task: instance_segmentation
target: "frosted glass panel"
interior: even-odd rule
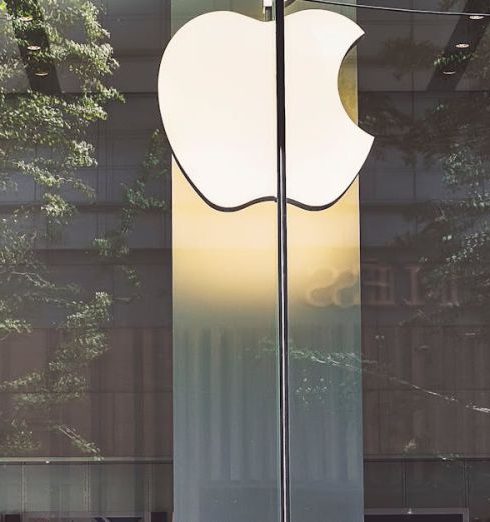
[[[173,268],[174,324],[174,396],[175,516],[178,521],[212,522],[228,520],[238,522],[250,520],[268,522],[278,520],[278,474],[276,336],[276,254],[275,203],[267,202],[236,212],[220,212],[208,206],[192,188],[175,163],[173,169]],[[247,15],[264,21],[263,3],[251,0],[237,2],[173,2],[173,30],[186,21],[206,12],[223,9]]]

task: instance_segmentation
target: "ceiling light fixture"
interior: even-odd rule
[[[456,48],[461,49],[466,49],[470,47],[470,44],[465,42],[461,42],[457,44],[456,43]]]
[[[32,44],[30,45],[28,45],[27,48],[30,51],[37,51],[41,50],[41,46]]]
[[[468,17],[472,20],[480,20],[484,18],[484,16],[480,15],[471,15]]]
[[[48,76],[49,73],[46,71],[37,71],[35,74],[35,76],[41,77],[45,77]]]
[[[33,19],[33,17],[29,15],[27,16],[23,16],[18,19],[22,22],[31,22]]]
[[[446,75],[452,75],[456,74],[456,71],[454,70],[447,70],[443,71],[443,74]]]

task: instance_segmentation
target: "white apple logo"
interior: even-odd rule
[[[261,200],[274,199],[277,193],[276,176],[276,102],[275,23],[261,22],[232,12],[213,12],[195,18],[179,30],[168,45],[161,64],[158,84],[160,108],[165,129],[175,156],[185,174],[196,189],[209,203],[220,209],[238,209]],[[363,34],[362,28],[349,19],[336,13],[315,9],[297,12],[286,17],[285,37],[286,83],[287,195],[290,202],[313,209],[325,208],[340,198],[354,180],[368,155],[374,138],[362,130],[346,115],[338,91],[338,74],[345,54]]]

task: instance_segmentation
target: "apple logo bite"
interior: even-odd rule
[[[158,83],[159,101],[163,123],[175,157],[189,181],[209,204],[223,210],[236,210],[259,201],[276,199],[276,98],[275,23],[261,22],[232,12],[213,12],[193,19],[179,30],[170,42],[162,58]],[[363,34],[362,29],[350,19],[333,12],[315,9],[299,11],[286,17],[285,30],[287,196],[291,203],[312,209],[326,208],[340,198],[356,177],[371,149],[373,137],[360,129],[346,114],[338,90],[338,75],[344,56]]]

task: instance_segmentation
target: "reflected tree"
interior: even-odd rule
[[[469,93],[450,88],[436,90],[432,106],[420,114],[414,116],[405,114],[394,105],[389,96],[378,95],[369,106],[361,124],[374,135],[382,136],[386,144],[402,152],[407,164],[419,164],[424,168],[435,165],[441,173],[444,191],[430,201],[417,201],[417,205],[413,205],[408,217],[417,223],[417,231],[397,239],[398,246],[409,248],[418,255],[421,266],[421,280],[429,306],[417,315],[419,319],[432,321],[471,317],[485,323],[490,317],[490,238],[489,219],[490,199],[488,191],[490,150],[488,131],[490,120],[488,83],[489,75],[490,39],[484,35],[484,27],[478,45],[459,49],[452,45],[449,50],[438,48],[431,42],[400,38],[386,41],[379,57],[386,68],[398,78],[425,70],[441,81],[449,81],[459,71],[474,86]],[[447,299],[450,286],[458,288],[457,299]],[[450,9],[455,2],[444,2],[443,8]]]
[[[5,455],[25,455],[42,450],[43,433],[54,433],[67,438],[80,453],[98,457],[100,449],[74,426],[63,423],[63,407],[82,398],[87,388],[87,367],[108,349],[107,327],[111,319],[112,296],[105,292],[91,292],[74,283],[58,284],[46,261],[45,251],[62,240],[65,228],[77,212],[77,205],[70,196],[75,190],[86,204],[95,203],[95,189],[81,178],[79,170],[96,166],[95,148],[88,138],[90,127],[106,119],[108,103],[123,101],[122,96],[108,83],[117,66],[109,40],[109,34],[101,24],[99,3],[89,0],[0,0],[0,22],[3,32],[0,53],[0,195],[4,201],[0,223],[0,341],[4,347],[9,340],[33,335],[37,319],[44,314],[57,318],[49,340],[48,359],[43,368],[0,383],[0,389],[4,398],[0,414],[0,454]],[[140,174],[134,184],[125,188],[125,201],[119,229],[108,236],[94,241],[94,247],[103,258],[114,257],[136,287],[138,278],[127,262],[129,251],[126,241],[137,213],[148,208],[163,209],[164,203],[145,196],[145,187],[150,177],[165,174],[160,154],[166,142],[156,133]],[[25,180],[35,181],[41,200],[17,203],[16,192],[21,196]],[[70,93],[61,92],[59,76],[71,86]]]

